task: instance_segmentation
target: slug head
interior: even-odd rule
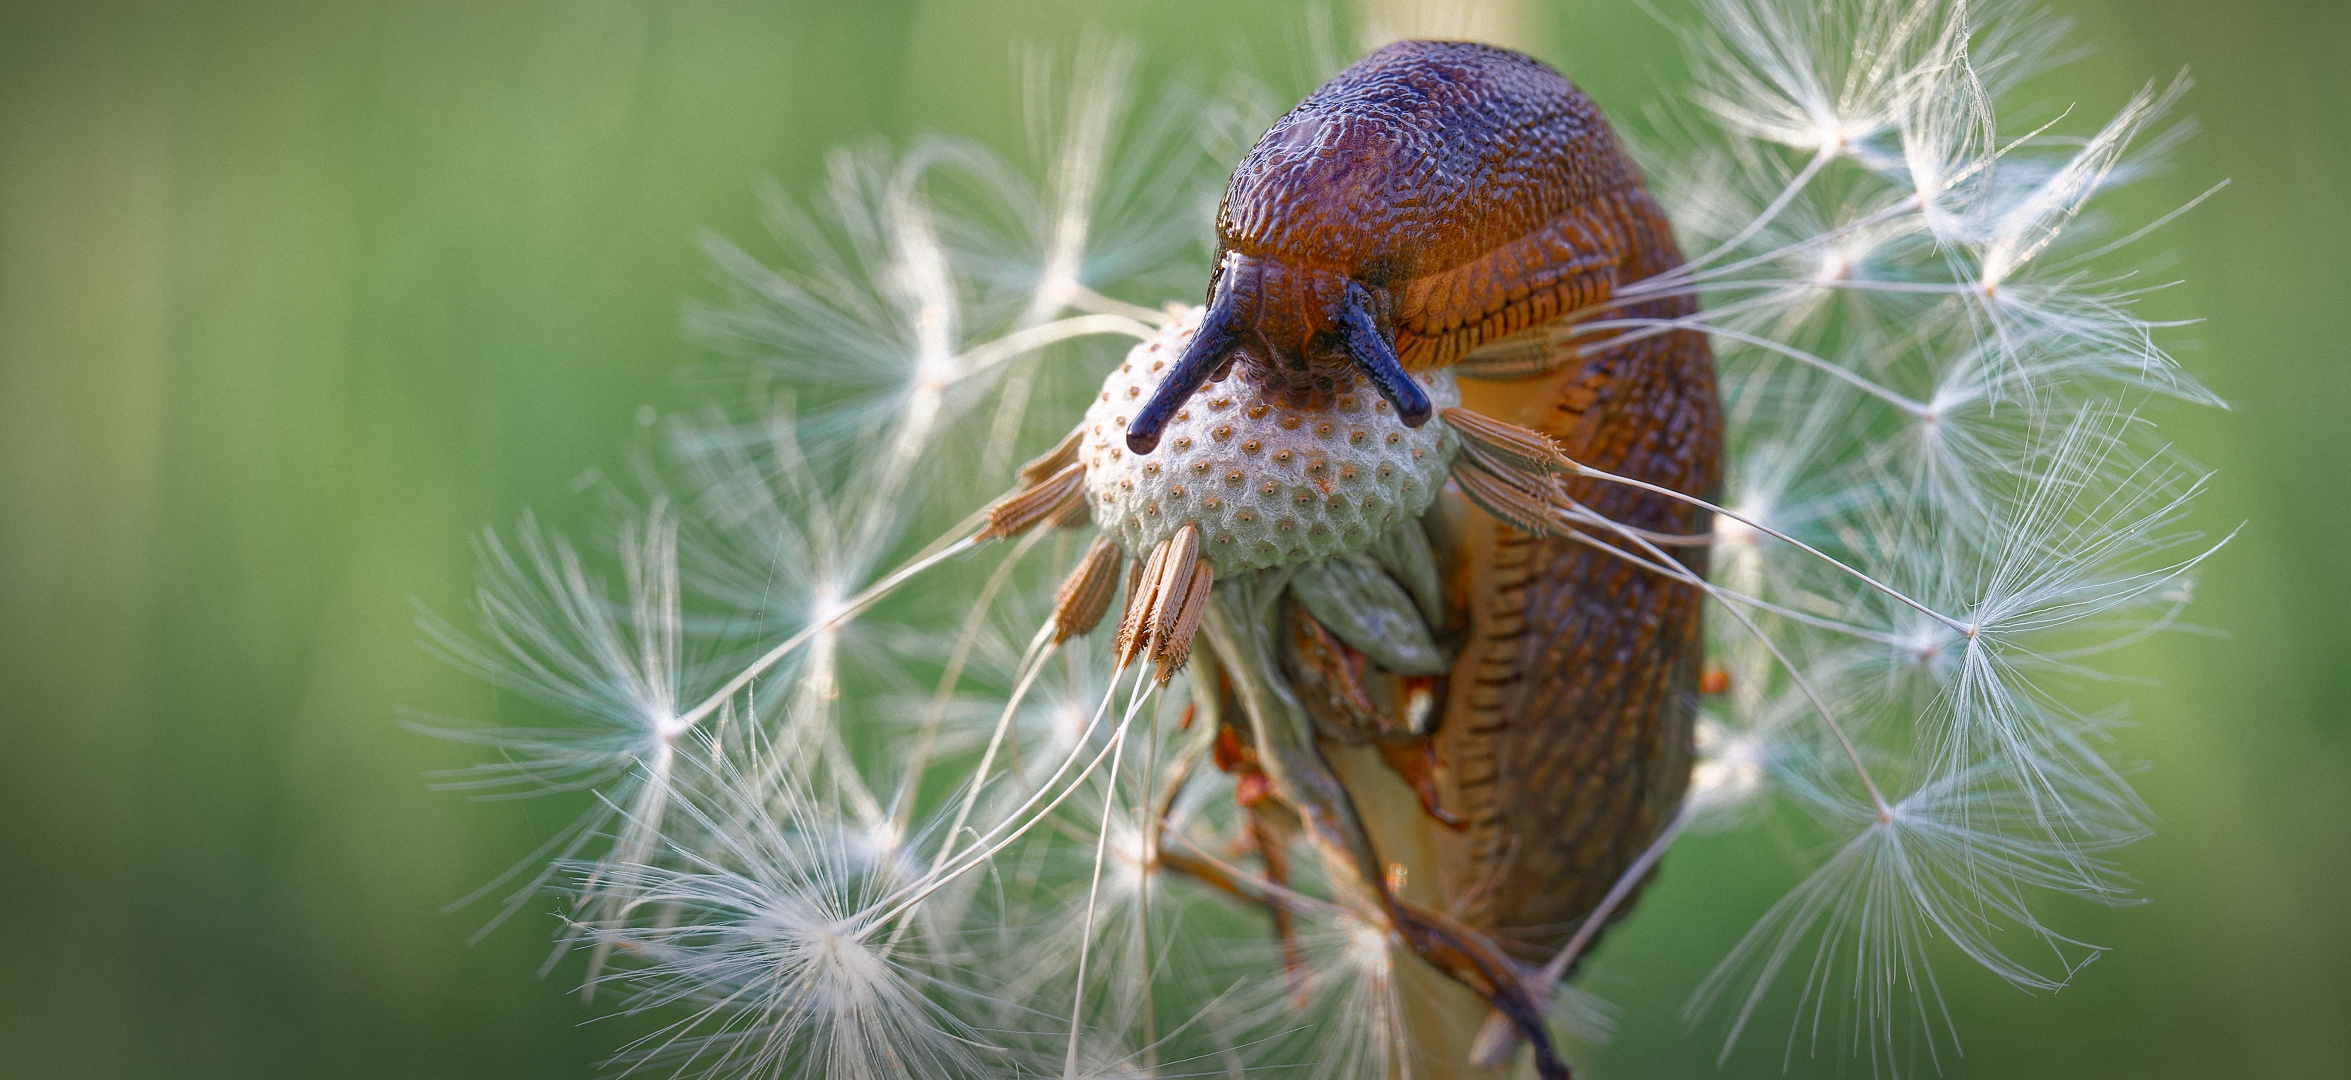
[[[1227,251],[1211,281],[1209,306],[1200,330],[1127,429],[1127,444],[1135,454],[1151,453],[1168,423],[1197,389],[1236,367],[1263,392],[1286,391],[1295,404],[1329,401],[1361,379],[1370,383],[1409,427],[1420,427],[1434,413],[1429,398],[1398,360],[1386,289],[1366,285],[1334,269]]]

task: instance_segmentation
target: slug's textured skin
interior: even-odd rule
[[[1468,507],[1457,534],[1450,579],[1471,627],[1434,740],[1442,799],[1470,824],[1444,877],[1468,902],[1463,919],[1539,956],[1559,946],[1670,819],[1691,775],[1700,642],[1698,592],[1573,540],[1533,537]],[[1467,407],[1554,435],[1576,461],[1686,492],[1712,494],[1719,477],[1719,421],[1709,354],[1701,336],[1676,334],[1625,346],[1545,377],[1504,383],[1462,380]],[[1581,479],[1568,485],[1575,499],[1617,522],[1670,535],[1702,532],[1706,516],[1686,505],[1620,485]],[[1683,565],[1705,572],[1703,549],[1680,555]]]
[[[1466,43],[1404,42],[1380,50],[1334,79],[1274,125],[1236,170],[1218,219],[1221,248],[1210,295],[1228,311],[1234,363],[1269,394],[1287,393],[1306,407],[1357,385],[1340,322],[1347,288],[1358,287],[1406,371],[1453,366],[1480,345],[1603,305],[1619,282],[1636,281],[1680,264],[1669,223],[1596,107],[1556,71],[1514,52]],[[1431,744],[1441,804],[1467,821],[1459,832],[1419,816],[1412,845],[1433,853],[1437,881],[1413,889],[1528,959],[1559,946],[1669,819],[1689,780],[1700,639],[1698,593],[1575,541],[1529,536],[1452,496],[1440,504],[1452,639],[1460,645]],[[1459,370],[1464,407],[1550,434],[1582,462],[1698,496],[1719,484],[1720,419],[1710,354],[1702,334],[1675,331],[1584,357],[1565,344],[1550,347],[1531,378],[1478,380],[1476,364]],[[1704,531],[1700,511],[1624,486],[1578,479],[1573,495],[1619,522],[1668,534]],[[1608,317],[1679,317],[1695,310],[1685,298],[1606,308]],[[1682,550],[1684,564],[1703,573],[1703,548]],[[1362,806],[1366,818],[1396,819],[1393,807]]]
[[[1259,306],[1252,327],[1255,353],[1281,368],[1280,353],[1311,357],[1315,337],[1333,329],[1312,317],[1336,295],[1335,279],[1366,285],[1407,369],[1453,364],[1478,344],[1547,322],[1605,297],[1629,251],[1665,231],[1664,219],[1595,107],[1565,79],[1537,61],[1509,51],[1464,43],[1404,42],[1379,51],[1321,88],[1273,126],[1237,168],[1219,214],[1220,277],[1232,252],[1267,281],[1260,292],[1299,294]]]

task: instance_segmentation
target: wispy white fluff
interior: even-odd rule
[[[620,1054],[623,1068],[702,1076],[1168,1076],[1281,1068],[1321,1076],[1391,1075],[1413,1061],[1398,942],[1375,919],[1340,908],[1302,844],[1288,885],[1245,905],[1170,875],[1156,855],[1170,844],[1243,875],[1263,866],[1231,782],[1207,780],[1211,728],[1177,729],[1191,692],[1113,668],[1104,636],[1055,643],[1042,613],[1086,536],[1052,531],[981,547],[968,518],[1022,458],[1068,428],[1111,354],[1199,297],[1208,214],[1226,172],[1269,116],[1260,90],[1133,92],[1134,50],[1089,44],[1073,66],[1033,59],[1024,70],[1033,140],[1023,161],[942,137],[835,153],[814,198],[767,192],[768,247],[708,242],[726,298],[691,315],[692,331],[736,357],[752,400],[670,419],[608,543],[577,550],[533,523],[483,542],[478,633],[426,621],[448,656],[565,722],[457,733],[495,753],[448,783],[496,795],[591,790],[596,808],[517,871],[509,912],[565,872],[569,934],[594,945],[589,986],[666,1025]],[[1698,987],[1690,1013],[1719,1021],[1729,1055],[1783,992],[1797,1004],[1782,1056],[1855,1054],[1886,1074],[1948,1065],[1959,1029],[1927,958],[1959,955],[2028,990],[2061,986],[2098,952],[2042,914],[2047,895],[2128,902],[2116,852],[2149,826],[2109,742],[2122,688],[2094,667],[2110,651],[2177,624],[2210,541],[2186,522],[2206,476],[2166,446],[2154,424],[2173,403],[2214,404],[2136,311],[2151,228],[2107,218],[2099,200],[2160,166],[2185,83],[2150,84],[2102,119],[2085,108],[2012,118],[2004,99],[2067,55],[2064,22],[2022,2],[1704,0],[1689,40],[1694,78],[1642,163],[1674,215],[1689,263],[1618,289],[1624,299],[1696,297],[1699,314],[1663,321],[1607,310],[1547,337],[1586,352],[1678,329],[1710,334],[1726,403],[1726,480],[1713,521],[1706,666],[1729,686],[1704,702],[1690,801],[1648,859],[1689,829],[1811,828],[1819,842],[1802,884],[1761,918],[1713,974],[1654,972]],[[1656,572],[1675,572],[1652,542],[1574,506],[1574,523]],[[1267,895],[1297,922],[1296,969],[1267,937]],[[1554,1018],[1596,1023],[1606,1010],[1567,986]]]
[[[919,872],[892,845],[860,844],[861,832],[810,792],[786,786],[758,804],[722,797],[714,808],[686,808],[693,843],[671,843],[659,865],[579,867],[580,887],[591,893],[624,889],[644,917],[592,929],[593,939],[616,956],[625,1012],[681,1016],[623,1048],[619,1058],[633,1069],[651,1065],[682,1076],[825,1076],[864,1080],[969,1077],[992,1055],[982,1035],[956,1019],[955,991],[925,973],[935,944],[926,932],[887,938],[859,917],[865,906]]]
[[[596,790],[602,802],[533,855],[570,859],[608,839],[600,865],[624,866],[643,861],[658,844],[662,820],[676,790],[680,700],[705,683],[688,665],[677,566],[675,517],[658,502],[646,517],[625,521],[618,537],[625,587],[618,597],[585,568],[578,551],[525,516],[512,547],[491,532],[478,545],[485,570],[476,598],[479,636],[468,635],[428,613],[420,621],[430,640],[454,662],[509,690],[566,716],[571,726],[438,730],[446,736],[499,749],[502,759],[445,775],[441,783],[450,788],[512,797],[584,789]],[[509,916],[538,891],[547,874],[539,873],[509,895],[498,919]],[[625,893],[592,898],[588,922],[607,918],[625,899]],[[484,891],[525,870],[519,866]],[[617,834],[603,836],[617,820]]]
[[[2082,848],[2035,837],[2035,810],[1989,768],[1941,777],[1893,803],[1887,812],[1865,803],[1824,799],[1817,808],[1850,823],[1854,836],[1767,913],[1699,989],[1689,1011],[1697,1016],[1721,1003],[1729,1005],[1733,1042],[1764,1001],[1766,991],[1791,965],[1806,964],[1799,991],[1799,1016],[1786,1041],[1786,1053],[1847,1050],[1896,1075],[1918,1057],[1934,1064],[1958,1049],[1956,1027],[1934,976],[1928,953],[1940,941],[2020,988],[2054,990],[2097,955],[2098,948],[2065,936],[2036,919],[2029,895],[2033,890],[2086,891],[2099,898],[2122,891],[2118,875],[2102,862],[2086,861]],[[2032,944],[2052,959],[2038,966],[2017,958],[2013,940]],[[1904,1042],[1912,1037],[1926,1053],[1913,1057]],[[2098,875],[2084,882],[2085,865]]]

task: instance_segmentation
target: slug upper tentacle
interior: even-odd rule
[[[1239,326],[1235,316],[1235,289],[1228,287],[1214,291],[1199,328],[1152,395],[1128,425],[1125,440],[1129,450],[1139,455],[1153,452],[1169,422],[1195,391],[1212,379],[1221,379],[1234,361],[1233,350],[1240,340]]]
[[[1390,403],[1397,408],[1399,420],[1408,427],[1417,427],[1427,422],[1434,412],[1430,400],[1412,380],[1399,361],[1390,335],[1382,332],[1376,322],[1370,293],[1358,283],[1349,281],[1341,311],[1340,320],[1347,347],[1362,376]]]

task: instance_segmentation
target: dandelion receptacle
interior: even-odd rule
[[[1423,39],[1379,46],[1279,116],[1258,89],[1188,90],[1130,109],[1131,50],[1097,49],[1039,139],[1038,175],[953,139],[835,155],[821,200],[772,199],[779,266],[715,244],[733,294],[694,326],[748,363],[754,403],[676,418],[619,507],[617,595],[578,550],[532,525],[486,541],[479,633],[428,624],[453,659],[580,722],[573,728],[456,731],[501,755],[452,783],[501,791],[593,787],[598,805],[506,880],[508,913],[552,887],[570,900],[563,945],[587,952],[584,992],[661,1021],[618,1059],[692,1076],[1169,1076],[1290,1065],[1329,1077],[1559,1077],[1607,1028],[1607,1008],[1569,980],[1687,832],[1801,819],[1826,854],[1712,974],[1691,972],[1692,1018],[1721,1025],[1726,1055],[1778,983],[1793,982],[1799,1011],[1845,1017],[1838,1046],[1898,1072],[1957,1049],[1925,955],[1939,941],[2019,987],[2057,987],[2098,951],[2039,918],[2040,897],[2128,898],[2110,853],[2145,831],[2143,809],[2099,745],[2105,723],[2045,687],[2176,618],[2209,543],[2177,525],[2203,478],[2157,441],[2138,409],[2156,395],[2212,403],[2172,362],[2106,260],[2147,235],[2082,213],[2167,145],[2155,126],[2180,89],[2144,92],[2085,134],[2005,125],[1996,103],[2055,56],[2059,26],[2032,7],[1905,0],[1708,0],[1688,36],[1699,79],[1666,144],[1629,148],[1569,78],[1521,52]]]

